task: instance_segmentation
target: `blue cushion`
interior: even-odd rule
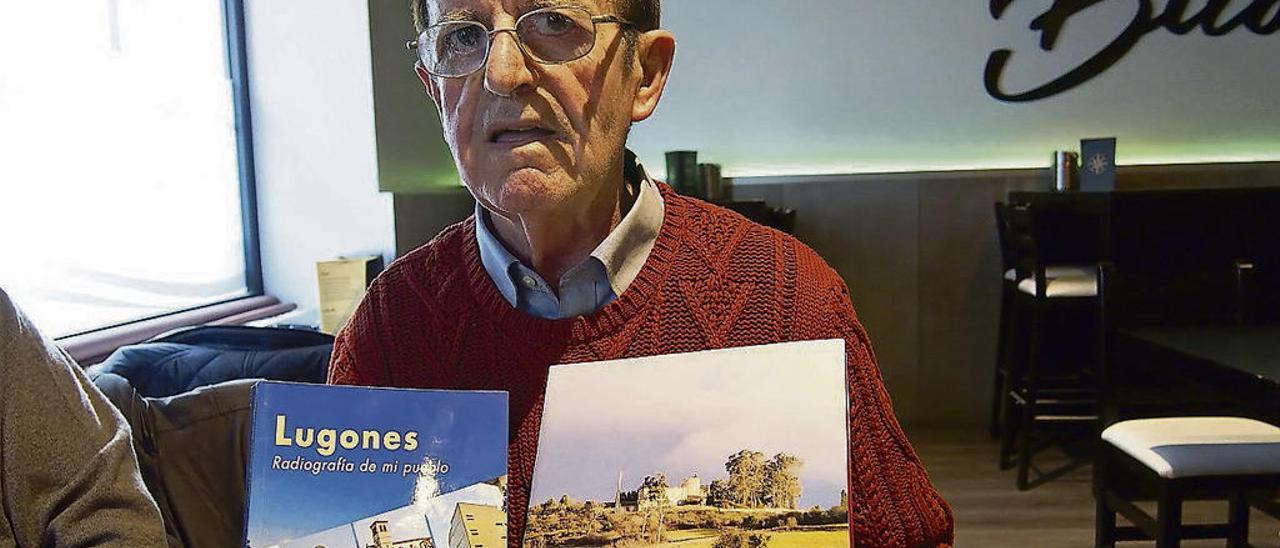
[[[90,375],[114,374],[124,378],[144,397],[167,397],[183,393],[197,388],[230,380],[255,378],[276,380],[320,383],[325,382],[332,344],[270,350],[234,350],[168,342],[154,342],[123,347],[117,350],[103,362],[89,369]]]

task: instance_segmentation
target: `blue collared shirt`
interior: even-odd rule
[[[532,269],[520,262],[494,235],[487,210],[477,204],[475,216],[476,236],[482,262],[489,276],[508,303],[525,313],[544,319],[562,319],[593,313],[618,297],[634,281],[656,242],[664,214],[662,198],[654,183],[636,163],[639,188],[635,202],[619,224],[592,252],[587,258],[564,273],[559,282],[559,295]]]

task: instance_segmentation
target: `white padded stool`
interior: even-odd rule
[[[1096,270],[1096,266],[1092,265],[1045,265],[1046,278],[1055,278],[1075,276],[1091,276],[1095,274]],[[1012,282],[1017,280],[1017,270],[1014,268],[1009,268],[1004,273],[1004,280]]]
[[[1163,478],[1259,474],[1280,474],[1280,428],[1257,420],[1235,417],[1172,417],[1123,421],[1112,425],[1102,432],[1102,439],[1131,456]]]
[[[1097,274],[1077,275],[1066,275],[1058,277],[1049,277],[1046,272],[1045,298],[1082,297],[1097,297]],[[1019,291],[1028,295],[1036,296],[1036,289],[1035,279],[1028,278],[1019,281],[1017,287]]]
[[[1209,416],[1140,419],[1118,422],[1103,430],[1104,453],[1095,465],[1096,529],[1095,546],[1113,546],[1117,540],[1156,539],[1158,547],[1177,546],[1182,538],[1226,538],[1230,547],[1247,547],[1249,507],[1246,491],[1280,487],[1280,427],[1252,419],[1237,417]],[[1140,465],[1140,479],[1157,487],[1157,514],[1154,518],[1111,489],[1109,478],[1114,472],[1107,459],[1108,452],[1125,456]],[[1227,524],[1183,526],[1181,522],[1182,501],[1188,498],[1226,499],[1229,503]],[[1118,511],[1136,526],[1116,528],[1115,516]]]

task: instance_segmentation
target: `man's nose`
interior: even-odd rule
[[[521,86],[533,83],[534,76],[529,65],[530,60],[525,56],[518,43],[514,31],[497,32],[493,37],[485,72],[485,88],[491,93],[501,96],[512,96]]]

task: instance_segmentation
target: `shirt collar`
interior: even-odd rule
[[[629,184],[639,185],[636,201],[620,222],[590,254],[587,260],[598,260],[604,267],[615,295],[621,295],[637,277],[656,241],[664,216],[664,205],[662,196],[634,153],[627,149],[624,160],[624,172]],[[517,288],[512,266],[521,262],[497,238],[491,227],[488,212],[477,201],[475,214],[476,237],[483,265],[504,298],[514,306],[517,301]]]
[[[515,307],[517,300],[516,286],[511,274],[511,266],[519,263],[518,259],[507,250],[498,240],[489,227],[488,212],[477,201],[475,215],[476,237],[482,263],[489,276],[494,282],[502,296]]]
[[[664,216],[664,204],[660,193],[634,154],[628,149],[625,160],[628,174],[638,181],[638,193],[635,202],[620,222],[590,254],[604,265],[615,295],[621,295],[636,278],[647,259],[656,241]]]

